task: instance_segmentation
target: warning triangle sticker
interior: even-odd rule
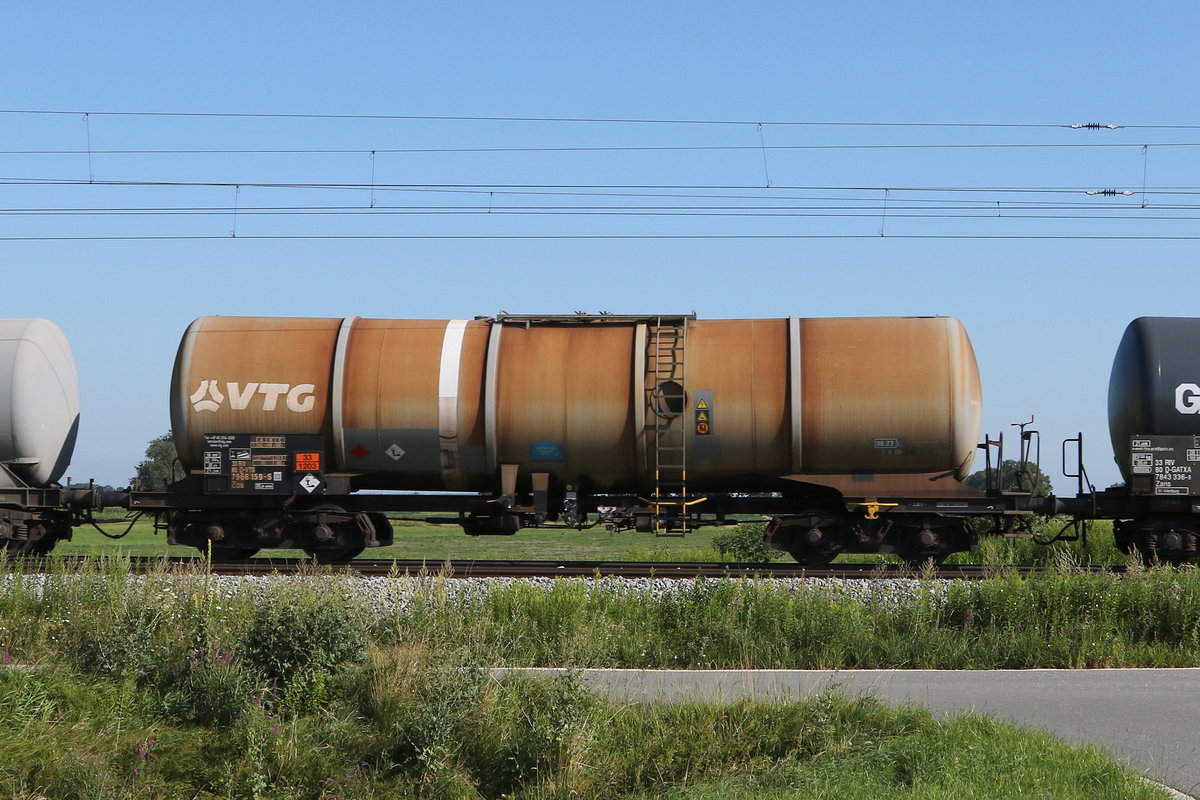
[[[697,413],[696,420],[698,422],[705,422],[709,420],[708,414],[701,411]]]
[[[695,407],[698,409],[708,409],[709,407],[707,403],[704,399],[700,399]]]

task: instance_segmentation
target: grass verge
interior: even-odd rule
[[[1195,569],[1130,572],[1123,577],[1079,572],[1053,572],[1022,579],[1010,574],[983,581],[944,583],[930,581],[821,583],[799,587],[767,581],[700,581],[662,584],[657,597],[616,581],[557,581],[548,588],[518,584],[469,595],[457,584],[435,583],[412,596],[405,612],[380,619],[384,639],[464,652],[486,662],[525,666],[655,668],[924,668],[963,669],[1200,666],[1200,578]]]
[[[126,558],[90,560],[70,569],[55,561],[48,575],[21,575],[20,564],[0,564],[0,655],[26,664],[67,660],[80,668],[120,678],[190,652],[260,654],[262,658],[299,660],[320,633],[322,652],[337,653],[367,646],[410,646],[459,655],[474,664],[521,666],[655,668],[930,668],[957,669],[1200,666],[1200,572],[1194,569],[1134,569],[1120,576],[1063,568],[1025,578],[1001,571],[989,580],[949,582],[926,580],[775,582],[766,580],[626,581],[597,578],[488,584],[437,577],[371,581],[316,573],[308,579],[239,583],[215,578],[196,567],[132,576]],[[298,626],[308,629],[308,638],[298,643],[269,639],[270,632]],[[335,638],[349,630],[364,638],[361,647]],[[292,667],[280,661],[269,672],[279,679]],[[323,609],[320,617],[297,617],[309,605]],[[262,640],[247,644],[247,631]]]
[[[318,573],[304,579],[237,584],[191,569],[131,576],[125,559],[100,559],[42,576],[0,563],[0,787],[14,798],[445,798],[986,797],[1149,798],[1162,796],[1094,751],[1065,748],[1043,737],[974,716],[940,723],[925,713],[830,695],[782,705],[751,703],[635,707],[610,704],[589,695],[573,675],[548,681],[489,677],[492,665],[731,666],[908,666],[918,659],[947,659],[987,667],[1013,647],[1026,660],[1073,666],[1113,660],[1196,663],[1200,581],[1194,571],[1138,572],[1122,580],[1067,571],[1022,581],[1011,576],[939,590],[930,582],[914,595],[855,600],[850,595],[750,581],[685,583],[660,597],[616,588],[609,581],[558,581],[546,590],[523,584],[489,589],[436,578],[383,582],[409,591],[384,600],[380,584]]]
[[[103,798],[323,798],[652,798],[951,797],[1160,798],[1164,796],[1093,749],[1071,749],[1046,737],[975,716],[940,722],[920,710],[887,708],[872,701],[827,695],[784,705],[751,703],[621,707],[589,696],[571,676],[546,681],[511,676],[499,682],[469,667],[431,664],[411,651],[379,651],[332,674],[323,702],[305,711],[280,702],[265,682],[249,685],[231,720],[195,720],[172,710],[167,696],[152,684],[57,670],[0,670],[0,780],[13,798]]]

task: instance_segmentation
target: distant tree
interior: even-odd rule
[[[1019,462],[1015,460],[1004,460],[998,469],[1000,478],[998,488],[1003,491],[1016,491],[1029,492],[1032,487],[1032,494],[1036,496],[1048,496],[1053,492],[1050,477],[1040,471],[1036,465],[1028,462]],[[966,485],[981,490],[987,489],[987,472],[983,470],[970,474],[965,480]],[[996,470],[993,467],[993,482]]]
[[[134,481],[140,482],[141,489],[146,490],[162,488],[175,481],[175,463],[177,456],[172,434],[170,431],[151,440],[145,452],[145,459],[137,464]]]

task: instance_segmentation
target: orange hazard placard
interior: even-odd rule
[[[321,467],[320,463],[321,459],[320,453],[295,453],[295,471],[320,471]]]

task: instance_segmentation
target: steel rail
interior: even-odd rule
[[[194,570],[213,574],[250,576],[336,574],[370,577],[525,578],[583,577],[590,578],[649,578],[683,580],[702,578],[825,579],[857,580],[915,578],[976,580],[1003,574],[1028,575],[1040,569],[1032,565],[1007,565],[1003,566],[961,565],[919,568],[900,564],[838,564],[816,567],[790,563],[645,562],[542,560],[533,561],[487,560],[358,559],[342,565],[320,565],[310,559],[260,557],[237,562],[210,562],[200,557],[131,557],[130,572],[145,573],[157,570],[176,571]],[[55,562],[68,568],[105,557],[62,556],[55,559],[12,559],[8,569],[22,569],[28,572],[44,572]],[[1082,567],[1090,571],[1124,572],[1124,567]]]

